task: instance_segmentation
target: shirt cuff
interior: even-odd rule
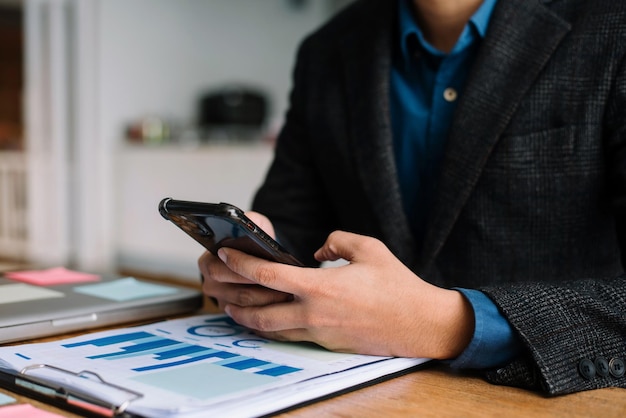
[[[523,345],[506,318],[500,312],[494,302],[481,291],[469,289],[455,288],[454,290],[460,291],[470,303],[474,311],[475,323],[473,338],[461,355],[449,363],[451,367],[461,369],[483,369],[495,367],[506,363],[514,358],[522,351]]]

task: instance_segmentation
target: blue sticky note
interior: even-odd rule
[[[173,287],[144,282],[131,277],[128,277],[108,282],[74,287],[74,291],[80,293],[115,301],[121,302],[136,299],[160,296],[176,293],[178,290]]]
[[[13,398],[9,396],[2,393],[0,393],[0,405],[3,405],[15,402],[16,400]]]

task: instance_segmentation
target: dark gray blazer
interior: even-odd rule
[[[340,229],[378,237],[407,265],[424,279],[441,286],[480,288],[495,301],[528,348],[521,358],[487,374],[492,382],[542,389],[552,395],[609,386],[626,387],[626,377],[602,376],[582,377],[577,366],[582,359],[626,358],[626,138],[626,2],[613,0],[500,0],[462,95],[446,146],[446,151],[424,243],[415,241],[402,208],[393,153],[388,100],[388,85],[393,42],[396,2],[388,0],[363,0],[348,8],[304,42],[297,57],[290,109],[276,149],[276,159],[255,199],[254,208],[272,218],[281,239],[302,259],[314,265],[312,255],[332,230]]]

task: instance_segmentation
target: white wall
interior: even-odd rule
[[[304,35],[320,24],[328,14],[328,2],[318,0],[308,1],[303,9],[292,9],[288,0],[106,0],[100,2],[101,60],[100,64],[101,134],[113,141],[119,141],[126,122],[150,115],[170,118],[180,122],[188,122],[195,117],[197,100],[204,91],[218,87],[225,83],[244,82],[265,89],[269,94],[272,106],[271,119],[277,119],[283,116],[291,83],[291,74],[296,47]]]

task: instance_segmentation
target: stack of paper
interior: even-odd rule
[[[1,384],[9,389],[19,387],[40,392],[51,389],[59,393],[61,388],[73,398],[93,403],[91,410],[109,406],[117,412],[153,417],[205,417],[208,411],[225,416],[258,416],[274,412],[405,370],[423,363],[426,359],[393,358],[334,353],[311,344],[274,342],[261,338],[222,315],[203,315],[135,327],[96,333],[54,342],[0,348]]]

